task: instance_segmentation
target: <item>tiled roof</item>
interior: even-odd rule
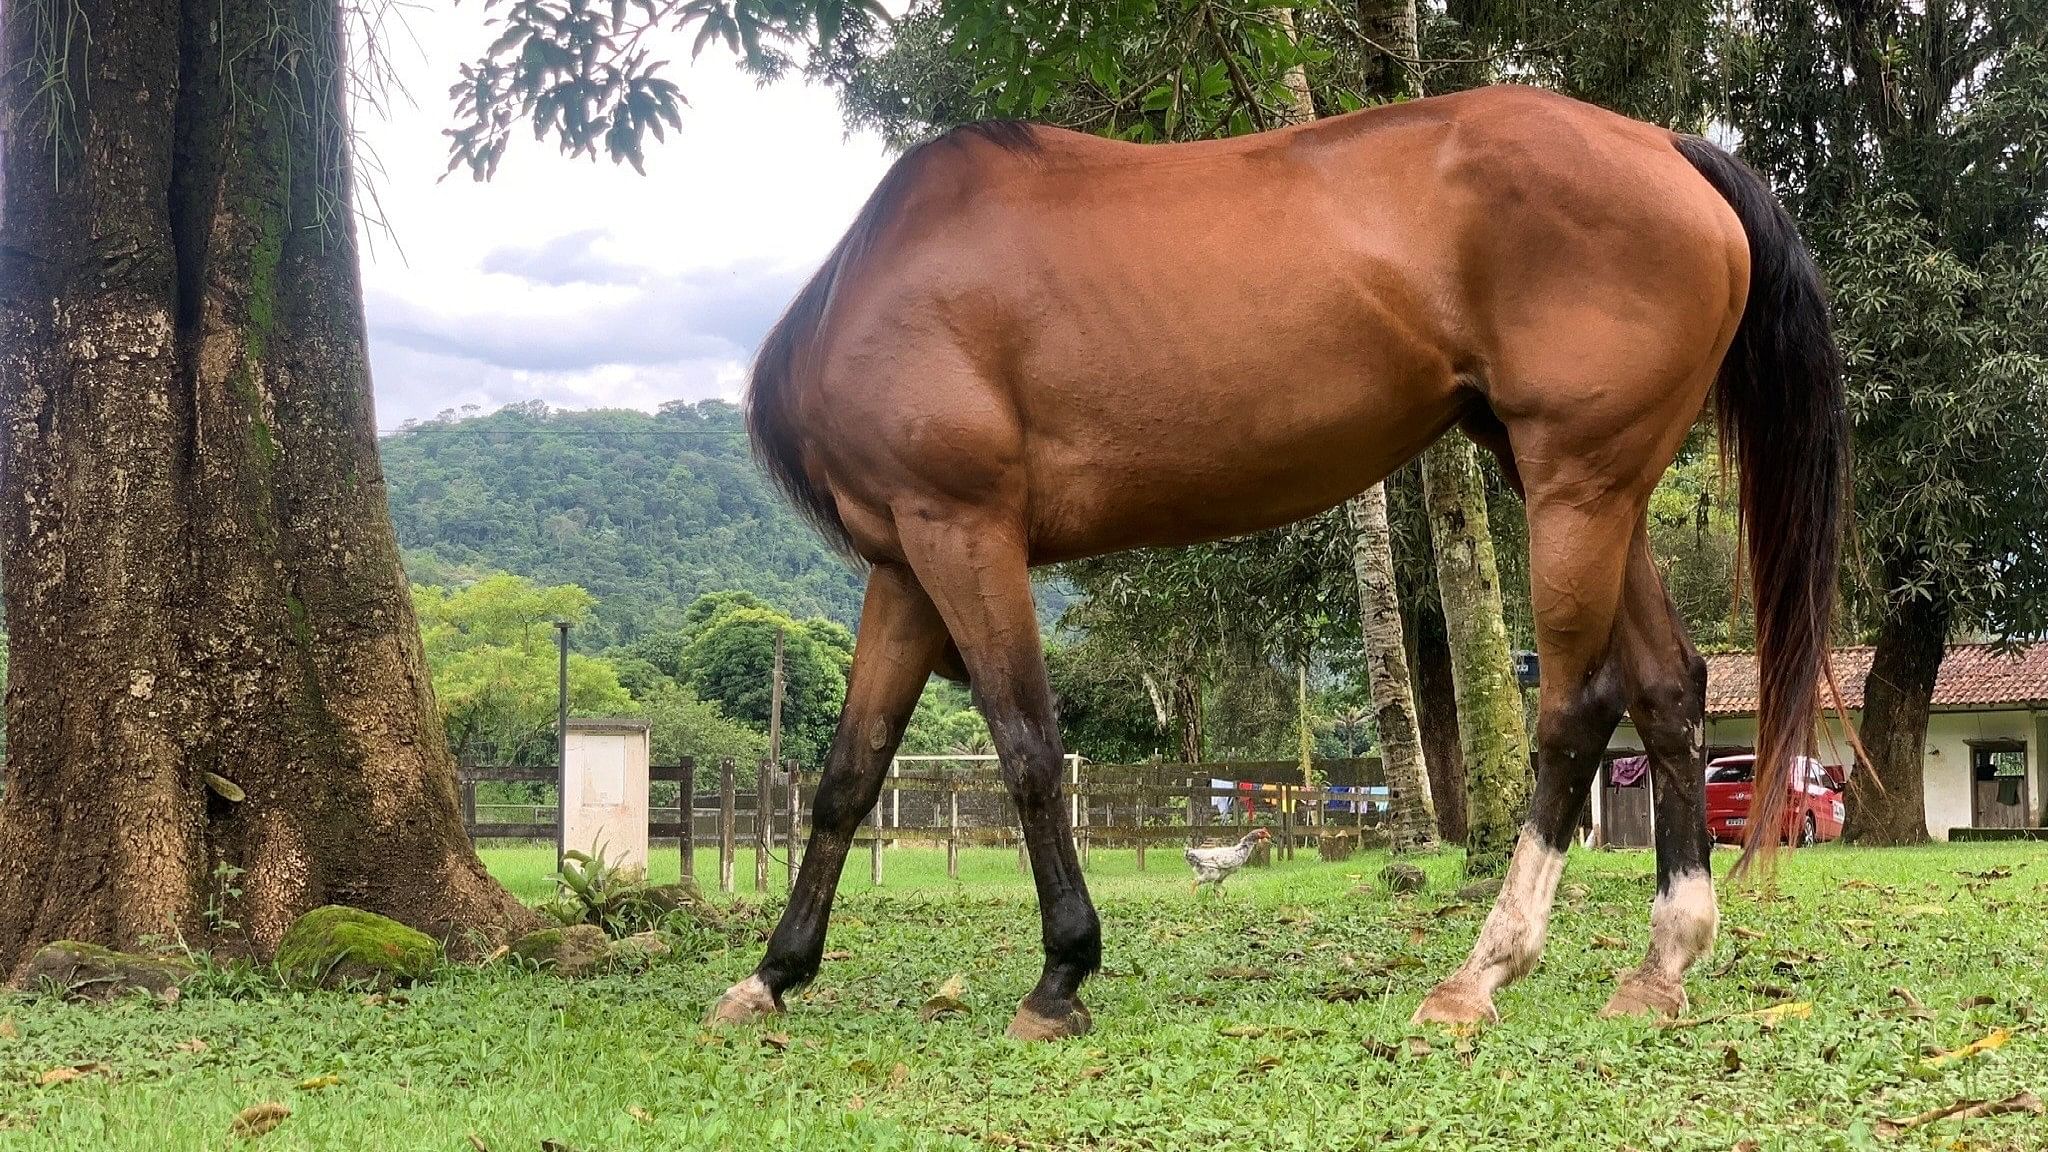
[[[2048,706],[2048,642],[2034,642],[2007,656],[1990,644],[1955,644],[1947,649],[1931,702],[1937,708]],[[1705,656],[1708,667],[1707,715],[1714,717],[1752,716],[1757,708],[1758,673],[1754,653],[1739,652]],[[1874,650],[1869,646],[1834,649],[1831,663],[1846,707],[1860,709]],[[1823,685],[1822,705],[1830,708],[1831,702]]]

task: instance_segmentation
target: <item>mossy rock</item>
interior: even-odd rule
[[[644,968],[657,959],[669,955],[672,950],[666,941],[656,932],[648,931],[625,937],[612,942],[608,945],[606,959],[630,970]]]
[[[647,887],[638,893],[638,898],[644,906],[658,915],[665,915],[685,910],[701,918],[708,918],[712,913],[712,908],[703,898],[693,879],[680,882]]]
[[[127,953],[80,941],[60,940],[39,948],[22,971],[17,985],[27,991],[53,990],[74,998],[107,1001],[137,988],[161,996],[172,992],[195,968],[182,958]]]
[[[1427,885],[1427,876],[1420,868],[1408,863],[1396,861],[1385,866],[1380,873],[1380,879],[1395,893],[1412,893],[1422,891]]]
[[[428,977],[440,959],[440,948],[430,937],[390,918],[345,906],[329,905],[304,914],[287,930],[276,953],[276,966],[287,984],[298,988],[368,985],[383,988],[412,983]]]
[[[611,942],[604,930],[593,925],[581,924],[564,927],[544,929],[527,934],[510,945],[510,953],[524,962],[566,977],[586,975],[599,969],[612,959]]]
[[[1500,877],[1488,877],[1475,880],[1458,889],[1457,896],[1459,900],[1471,903],[1489,902],[1495,899],[1501,889],[1503,882]]]

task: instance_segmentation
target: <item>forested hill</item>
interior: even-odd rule
[[[416,583],[460,584],[489,571],[510,571],[544,584],[576,583],[597,596],[597,635],[579,638],[579,648],[626,641],[649,628],[672,626],[696,595],[728,588],[754,592],[794,616],[822,615],[851,626],[859,611],[861,582],[787,507],[751,462],[741,411],[726,402],[672,403],[653,415],[633,410],[553,411],[538,402],[508,407],[488,415],[416,423],[381,439],[381,456],[409,577]]]

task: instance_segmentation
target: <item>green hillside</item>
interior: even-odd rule
[[[596,596],[596,619],[578,647],[594,649],[678,624],[682,610],[701,593],[730,589],[751,591],[796,617],[819,615],[850,625],[858,616],[862,582],[793,515],[751,462],[741,412],[728,402],[666,404],[657,415],[633,410],[550,411],[541,403],[514,405],[488,415],[411,424],[381,440],[382,461],[409,577],[416,583],[459,585],[491,571],[511,571],[542,584],[577,584]]]

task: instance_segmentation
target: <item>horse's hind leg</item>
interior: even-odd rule
[[[755,974],[727,991],[710,1012],[709,1023],[743,1022],[781,1009],[781,994],[812,979],[820,965],[834,894],[857,826],[877,801],[885,774],[924,684],[946,643],[946,634],[933,605],[910,572],[902,566],[881,565],[870,574],[847,696],[815,795],[812,832],[788,903]]]
[[[1645,534],[1638,532],[1631,551],[1617,650],[1627,680],[1631,715],[1649,758],[1655,782],[1657,890],[1652,912],[1652,939],[1643,965],[1626,975],[1602,1015],[1658,1014],[1674,1018],[1685,1011],[1684,972],[1713,948],[1718,919],[1710,865],[1711,840],[1706,823],[1704,787],[1704,704],[1706,669],[1656,571]]]
[[[1008,1030],[1019,1039],[1050,1039],[1086,1033],[1091,1021],[1077,994],[1084,979],[1100,966],[1100,926],[1082,876],[1061,791],[1063,755],[1030,586],[1023,529],[1007,516],[971,507],[950,506],[907,515],[899,509],[896,520],[904,552],[933,599],[963,659],[977,704],[988,721],[1006,783],[1019,811],[1040,907],[1044,962],[1041,978],[1020,1006]]]
[[[1554,895],[1581,810],[1604,749],[1624,708],[1622,672],[1613,652],[1615,620],[1631,526],[1641,521],[1641,495],[1603,483],[1601,476],[1573,477],[1546,466],[1533,476],[1525,466],[1531,543],[1531,579],[1542,671],[1536,754],[1537,780],[1530,815],[1521,832],[1507,876],[1466,962],[1427,996],[1413,1016],[1416,1022],[1466,1023],[1499,1018],[1492,998],[1497,990],[1531,971],[1541,956]],[[1527,458],[1548,463],[1557,456],[1533,453]]]

